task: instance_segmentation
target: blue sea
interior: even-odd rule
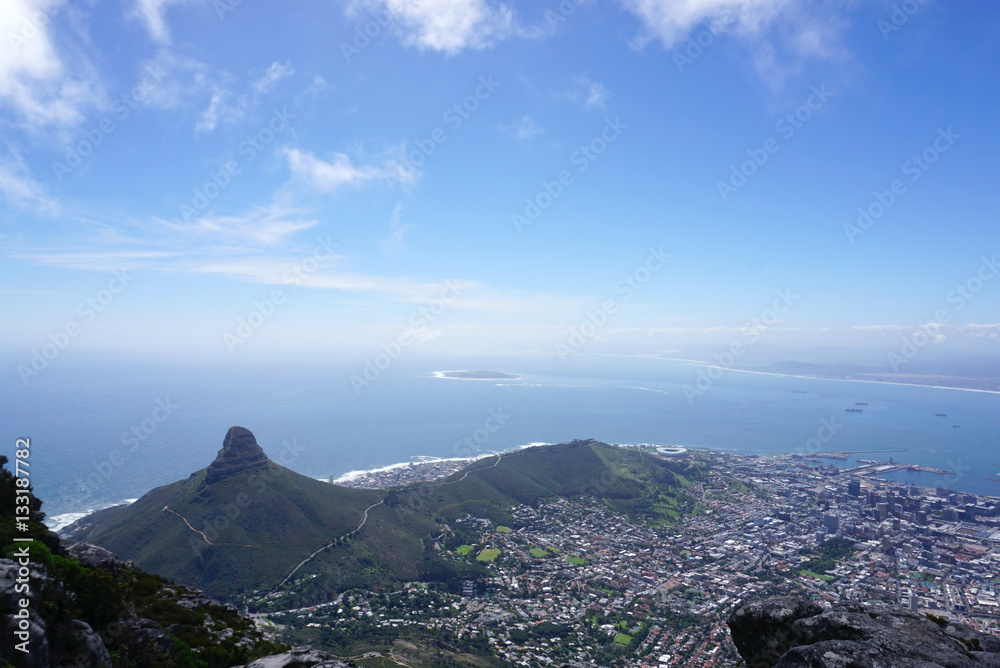
[[[858,381],[824,380],[726,370],[698,396],[685,396],[684,386],[694,386],[699,367],[688,362],[648,358],[581,355],[564,365],[543,356],[398,360],[358,393],[348,380],[362,365],[338,361],[236,367],[104,362],[55,365],[26,387],[16,378],[0,386],[0,451],[11,457],[16,437],[31,437],[31,479],[49,517],[85,512],[140,496],[153,487],[183,478],[212,462],[230,425],[248,427],[271,458],[309,477],[324,478],[424,457],[464,457],[537,443],[593,438],[608,442],[674,444],[733,452],[802,452],[903,448],[906,452],[859,456],[948,469],[951,475],[897,472],[894,479],[1000,496],[1000,484],[985,478],[1000,476],[1000,394]],[[469,380],[434,377],[435,370],[490,369],[518,375],[513,380]],[[864,401],[862,413],[844,412]]]

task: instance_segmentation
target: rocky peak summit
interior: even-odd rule
[[[229,429],[224,440],[223,446],[216,458],[207,469],[206,482],[210,484],[234,474],[249,470],[265,468],[269,463],[268,458],[256,441],[255,437],[250,430],[239,426],[234,426]]]

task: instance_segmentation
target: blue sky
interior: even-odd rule
[[[70,2],[7,0],[0,11],[0,305],[0,343],[19,365],[50,343],[69,356],[98,351],[179,358],[224,357],[243,360],[347,352],[363,359],[397,343],[413,351],[585,352],[674,353],[694,344],[724,345],[746,339],[748,322],[768,344],[793,347],[840,346],[893,352],[913,337],[943,353],[995,353],[1000,331],[996,165],[1000,8],[988,3],[761,0],[598,0],[502,4],[488,0],[412,0],[248,2],[233,0],[141,0]],[[769,314],[784,293],[788,307]],[[587,348],[568,343],[581,331]]]

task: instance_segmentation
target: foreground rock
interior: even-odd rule
[[[980,668],[984,666],[1000,667],[1000,639],[974,631],[960,624],[936,621],[894,606],[870,603],[841,603],[826,609],[803,599],[780,597],[750,603],[737,610],[728,621],[734,643],[750,668],[935,668]]]

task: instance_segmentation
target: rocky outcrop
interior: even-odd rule
[[[257,442],[253,434],[248,429],[234,425],[228,431],[222,448],[215,459],[207,469],[206,482],[210,484],[237,473],[257,469],[263,470],[268,466],[269,460]]]
[[[103,640],[86,622],[76,619],[45,618],[38,612],[66,598],[61,584],[51,580],[43,567],[32,562],[25,568],[14,560],[0,559],[0,610],[3,620],[0,642],[0,656],[19,667],[32,668],[48,668],[52,665],[73,664],[100,667],[111,667],[111,660]],[[30,604],[24,611],[28,614],[27,620],[17,616],[21,610],[20,599],[26,596]],[[29,585],[27,594],[17,589],[18,583]],[[26,639],[28,644],[21,646],[28,651],[22,651],[19,647]],[[28,571],[27,577],[23,576],[22,567]],[[18,632],[26,634],[19,638]]]
[[[728,620],[733,641],[750,668],[981,668],[986,665],[1000,668],[1000,639],[979,633],[960,624],[931,619],[897,607],[874,603],[840,603],[825,609],[809,601],[788,597],[780,597],[753,602],[738,609]]]
[[[241,668],[351,668],[351,664],[338,660],[323,652],[315,650],[309,645],[295,647],[284,653],[260,658]]]
[[[82,541],[73,544],[66,548],[67,555],[78,561],[83,566],[89,568],[101,568],[106,570],[119,571],[126,565],[113,553],[99,546]]]

